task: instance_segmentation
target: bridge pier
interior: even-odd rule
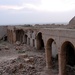
[[[60,54],[58,54],[59,62],[59,75],[66,75],[66,59],[63,58],[65,58],[65,54],[58,53]]]
[[[46,66],[48,69],[52,68],[52,50],[49,50],[52,48],[48,47],[45,47],[46,59]]]

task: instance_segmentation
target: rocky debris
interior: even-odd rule
[[[15,59],[11,61],[11,64],[15,63],[17,61]]]
[[[27,58],[29,56],[26,54],[21,54],[17,57],[20,58]]]
[[[25,53],[27,51],[25,50],[18,50],[18,53]]]
[[[9,50],[9,47],[7,46],[5,46],[5,50]]]
[[[22,47],[20,46],[16,46],[15,49],[18,50],[22,50]]]
[[[34,57],[30,56],[30,57],[26,54],[22,54],[18,56],[18,59],[24,59],[25,62],[29,63],[33,63],[34,61]]]
[[[4,44],[2,44],[4,45],[0,47],[2,50],[2,52],[0,52],[3,58],[1,59],[0,64],[0,75],[40,75],[41,71],[43,71],[43,69],[46,65],[45,60],[45,53],[43,52],[38,51],[38,49],[36,52],[35,47],[33,50],[33,48],[28,46],[25,44],[20,45],[18,46],[19,45],[6,44],[8,43]],[[10,50],[5,50],[5,46],[8,46]],[[16,46],[21,47],[21,49],[16,50],[16,47],[18,47]],[[19,51],[23,51],[21,52],[25,51],[25,53],[18,53]],[[14,56],[12,55],[17,54]],[[19,56],[19,57],[16,56],[20,55]]]
[[[9,49],[7,45],[0,44],[0,50],[7,49],[8,50]]]
[[[15,45],[20,46],[21,45],[20,41],[16,41]]]
[[[24,60],[26,63],[30,62],[30,59],[29,58],[25,58]]]
[[[17,66],[19,66],[19,69],[21,69],[25,66],[21,63]]]
[[[26,63],[33,63],[34,61],[34,57],[30,57],[26,54],[22,54],[18,56],[18,59],[22,59],[21,60],[23,59]]]
[[[30,65],[28,66],[32,69],[34,69],[36,68],[32,65]]]
[[[5,67],[5,71],[10,74],[15,73],[17,71],[17,67],[19,66],[16,65],[8,65]]]
[[[33,62],[34,61],[34,57],[29,57],[30,61]]]
[[[75,75],[75,66],[71,67],[73,66],[68,65],[66,66],[67,72],[67,74],[70,75]]]
[[[40,75],[40,73],[43,69],[45,66],[45,62],[44,57],[31,56],[25,55],[25,59],[23,55],[23,58],[20,58],[19,60],[19,58],[11,60],[5,62],[1,62],[0,65],[0,75]],[[33,61],[33,63],[27,63],[30,62]],[[26,59],[27,62],[25,62]]]

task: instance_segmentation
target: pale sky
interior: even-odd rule
[[[0,25],[13,24],[25,24],[40,23],[63,23],[67,22],[68,23],[71,18],[75,16],[75,0],[0,0]]]

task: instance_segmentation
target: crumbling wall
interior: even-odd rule
[[[7,29],[7,40],[11,43],[15,43],[16,41],[16,36],[15,27],[13,26],[8,26]]]
[[[0,39],[1,39],[5,36],[7,36],[7,26],[0,26]]]
[[[69,21],[69,25],[75,25],[75,16]]]

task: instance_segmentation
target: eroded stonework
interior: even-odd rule
[[[75,66],[75,57],[74,59],[75,53],[75,31],[74,27],[75,23],[75,19],[72,23],[72,19],[69,23],[69,24],[73,24],[73,26],[71,25],[52,25],[54,24],[50,25],[42,25],[28,26],[29,27],[25,26],[8,26],[7,29],[8,40],[10,43],[14,43],[18,41],[22,43],[28,44],[29,45],[38,49],[38,50],[45,49],[46,59],[46,66],[47,68],[51,68],[53,67],[52,56],[54,52],[57,53],[54,55],[56,55],[58,63],[59,75],[68,75],[67,69],[66,67],[67,65],[74,66]],[[53,50],[52,45],[54,42],[56,49],[55,47],[55,51],[52,50],[52,48]],[[70,59],[73,58],[72,60]]]

